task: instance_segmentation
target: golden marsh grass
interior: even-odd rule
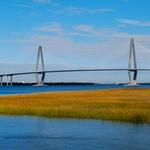
[[[111,90],[102,90],[90,91],[68,92],[57,92],[41,94],[20,95],[10,96],[0,96],[0,114],[7,115],[27,115],[40,116],[54,118],[67,118],[90,119],[97,119],[106,120],[119,121],[139,123],[150,123],[150,89],[115,89]]]

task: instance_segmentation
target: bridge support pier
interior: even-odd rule
[[[137,83],[137,69],[136,71],[137,67],[136,58],[135,48],[134,39],[132,38],[131,37],[130,44],[129,59],[128,70],[129,68],[128,72],[129,80],[129,85],[136,85]]]
[[[7,80],[6,84],[8,87],[9,83],[9,80],[7,75]]]
[[[10,84],[12,87],[13,83],[13,76],[11,74],[10,79]]]
[[[1,76],[0,79],[0,85],[3,86],[3,76]]]
[[[9,75],[5,77],[7,77],[6,85],[9,86],[9,85],[12,86],[13,84],[13,75]],[[1,79],[1,86],[2,84],[2,77]],[[10,76],[10,81],[9,79]]]

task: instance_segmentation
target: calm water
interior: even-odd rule
[[[40,87],[36,86],[0,86],[0,95],[18,94],[33,93],[41,92],[56,91],[68,91],[85,90],[89,90],[100,89],[104,89],[121,88],[133,88],[136,86],[131,87],[122,85],[115,85],[111,84],[113,85],[108,85],[102,84],[104,85],[98,84],[93,85],[95,84],[91,85],[59,85],[43,86],[38,86]],[[139,85],[135,87],[139,88],[150,88],[150,84],[146,85]]]
[[[65,120],[59,119],[61,120],[39,118],[33,117],[12,117],[0,116],[0,149],[3,150],[150,150],[150,125],[139,125],[119,123],[85,120]]]

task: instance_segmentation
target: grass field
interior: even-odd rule
[[[40,116],[54,118],[66,118],[97,119],[117,121],[131,122],[136,123],[150,123],[150,89],[116,89],[112,90],[103,90],[91,91],[69,92],[59,92],[40,94],[23,95],[13,96],[0,96],[0,114],[11,115],[27,115]]]

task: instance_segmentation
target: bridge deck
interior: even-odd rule
[[[24,72],[12,73],[4,74],[0,74],[0,77],[9,76],[24,75],[32,74],[36,74],[51,73],[62,73],[77,72],[102,72],[117,71],[134,71],[132,72],[137,71],[150,71],[150,68],[140,69],[141,68],[133,69],[125,69],[119,68],[121,69],[112,68],[109,68],[105,69],[78,69],[70,70],[72,69],[68,70],[53,70],[41,71],[35,72],[37,71],[29,72]]]

